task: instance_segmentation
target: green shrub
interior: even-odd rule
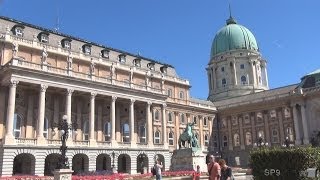
[[[250,165],[252,169],[252,174],[256,180],[270,180],[275,179],[292,180],[305,179],[303,172],[305,172],[307,168],[314,167],[320,168],[320,148],[305,147],[289,148],[282,148],[263,148],[255,149],[250,152]]]

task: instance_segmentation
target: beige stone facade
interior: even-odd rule
[[[136,173],[141,172],[143,167],[149,168],[153,165],[155,158],[159,158],[163,162],[165,171],[169,169],[171,152],[176,149],[179,136],[183,131],[187,122],[195,122],[194,132],[197,134],[203,153],[207,153],[212,130],[212,122],[215,117],[216,109],[212,102],[192,98],[189,94],[191,86],[187,80],[179,78],[172,66],[143,57],[73,37],[7,18],[0,17],[0,41],[1,51],[0,62],[1,66],[0,73],[0,136],[2,140],[1,151],[1,175],[24,174],[50,175],[59,156],[60,138],[59,131],[56,126],[61,120],[63,115],[67,115],[69,123],[77,124],[67,141],[69,164],[75,172],[98,170],[108,170],[114,165],[119,172]]]

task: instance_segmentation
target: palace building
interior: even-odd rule
[[[140,56],[30,24],[5,17],[0,17],[0,67],[0,131],[2,141],[0,151],[0,176],[9,176],[17,174],[51,175],[57,164],[60,153],[61,140],[58,125],[64,115],[67,115],[67,122],[74,125],[67,142],[68,149],[67,154],[70,166],[76,173],[84,171],[109,170],[114,166],[118,172],[131,173],[140,173],[144,168],[151,169],[156,159],[161,159],[165,170],[169,170],[172,151],[176,149],[179,136],[184,130],[187,122],[195,122],[193,129],[204,154],[207,154],[211,135],[211,129],[216,110],[212,102],[190,97],[190,85],[188,80],[179,77],[173,66]]]
[[[19,174],[52,175],[52,171],[56,166],[60,153],[61,140],[58,125],[64,115],[67,115],[67,120],[73,127],[67,142],[68,149],[67,154],[70,166],[75,172],[109,170],[114,166],[118,172],[131,173],[138,173],[153,166],[155,160],[160,159],[164,165],[164,170],[170,170],[172,151],[178,148],[178,138],[189,122],[194,122],[193,131],[199,142],[203,154],[216,154],[227,160],[229,165],[248,166],[249,152],[261,138],[266,146],[282,146],[286,140],[297,146],[310,144],[315,132],[320,131],[320,69],[303,76],[300,83],[269,90],[267,71],[267,61],[262,56],[256,39],[249,29],[239,24],[231,16],[227,21],[226,25],[217,32],[213,40],[207,71],[209,88],[208,100],[202,100],[190,97],[190,81],[179,77],[173,66],[147,58],[23,22],[0,16],[0,132],[1,140],[0,157],[0,176],[8,176]]]

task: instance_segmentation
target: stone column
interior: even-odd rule
[[[212,75],[213,83],[212,81],[213,87],[213,91],[216,91],[217,89],[217,78],[215,72],[215,67],[213,64],[212,69]]]
[[[90,146],[96,146],[95,131],[95,98],[96,94],[95,92],[91,92],[90,103],[90,136],[89,143],[90,141]]]
[[[148,146],[153,146],[153,137],[152,133],[153,131],[152,127],[153,129],[152,119],[151,110],[151,106],[152,102],[148,101],[147,103],[146,110],[146,117],[147,123],[148,137],[147,135],[148,139]]]
[[[75,91],[72,89],[67,89],[66,96],[65,114],[67,115],[67,120],[68,124],[71,124],[71,111],[72,97],[72,93]],[[69,132],[69,139],[68,137],[66,144],[67,142],[67,146],[71,145],[73,144],[72,137],[72,132]]]
[[[291,106],[293,110],[293,118],[294,122],[295,134],[295,144],[297,145],[301,145],[301,138],[299,126],[298,115],[297,111],[296,104],[291,104]]]
[[[54,110],[53,117],[53,121],[54,123],[58,123],[60,120],[60,116],[59,118],[60,113],[60,109],[59,98],[57,94],[55,94],[56,98],[54,98],[54,103],[53,112]],[[55,133],[51,138],[55,140],[59,139],[59,135],[58,131],[59,133],[58,127],[54,127],[54,131]],[[80,130],[80,127],[79,128]]]
[[[96,141],[104,141],[103,134],[104,126],[102,114],[103,113],[102,108],[102,106],[100,105],[98,105],[98,109],[97,114],[98,115],[97,120],[98,121],[97,124],[97,128],[96,128],[97,130],[96,135],[97,133],[96,138],[97,136]]]
[[[308,123],[306,118],[306,114],[305,110],[306,106],[303,102],[303,104],[301,104],[301,115],[302,119],[303,133],[304,137],[303,140],[303,144],[309,144],[309,132]]]
[[[166,123],[167,125],[166,116],[166,106],[168,106],[164,103],[163,105],[162,103],[162,133],[164,148],[167,148],[168,147],[167,138],[167,133],[166,129],[167,127]]]
[[[77,141],[81,141],[82,139],[81,140],[82,128],[82,103],[80,101],[82,100],[78,99],[77,100],[77,109],[76,107],[77,111],[76,109],[77,113],[76,117],[77,119],[77,126],[78,126],[77,130],[77,134],[75,140]]]
[[[110,112],[111,116],[111,140],[112,144],[115,144],[116,142],[116,127],[115,129],[116,121],[115,123],[116,115],[115,111],[116,107],[116,101],[117,97],[116,96],[112,96],[111,103],[111,114]]]
[[[232,151],[233,149],[233,142],[232,144],[233,140],[232,131],[232,126],[230,117],[228,117],[228,137],[229,135],[228,142],[229,150]]]
[[[267,66],[265,62],[264,64],[264,70],[265,78],[264,76],[265,80],[266,86],[269,87],[268,84],[268,79],[267,70]]]
[[[281,146],[283,144],[286,137],[284,133],[283,120],[284,115],[283,115],[284,113],[283,112],[284,108],[280,109],[283,111],[278,113],[279,121],[279,125],[280,139],[279,143],[281,143]]]
[[[45,96],[46,90],[48,86],[43,84],[41,84],[40,87],[39,101],[38,112],[38,121],[37,138],[37,144],[46,144],[46,141],[43,135],[44,122],[45,114]]]
[[[26,132],[26,136],[24,137],[29,138],[34,138],[34,133],[33,120],[34,116],[33,118],[34,102],[34,96],[31,94],[29,94],[28,99],[28,106],[27,117]]]
[[[244,133],[243,130],[243,118],[239,118],[239,125],[240,139],[240,143],[241,143],[240,147],[243,151],[245,148]]]
[[[252,75],[252,85],[255,86],[256,86],[256,80],[255,65],[254,66],[255,61],[254,60],[250,60],[251,65],[250,63],[251,67]]]
[[[199,116],[199,134],[198,141],[199,145],[203,150],[205,149],[204,142],[204,138],[203,123],[203,116]],[[219,142],[218,136],[217,139]]]
[[[6,133],[5,138],[3,143],[6,144],[14,144],[15,142],[15,138],[13,135],[13,124],[15,109],[16,90],[16,87],[19,82],[20,81],[12,80],[11,79],[9,86],[9,90],[8,103],[7,110],[6,127]]]
[[[265,142],[269,143],[270,146],[271,144],[270,136],[269,123],[269,119],[267,114],[262,115],[264,116],[265,131],[265,137],[264,138]]]
[[[72,98],[72,93],[75,91],[72,89],[67,89],[66,97],[66,101],[65,112],[67,116],[67,121],[70,125],[71,123],[71,108],[72,100],[71,102]]]
[[[130,99],[130,104],[129,115],[130,131],[130,136],[131,146],[136,146],[136,142],[134,134],[134,126],[135,128],[134,123],[134,105],[135,99]]]

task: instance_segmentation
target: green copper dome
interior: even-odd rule
[[[245,27],[236,23],[236,22],[231,16],[227,21],[227,25],[220,29],[217,33],[213,41],[211,51],[211,55],[210,59],[214,56],[220,53],[229,51],[230,50],[241,49],[254,50],[258,51],[258,46],[255,38],[253,34]]]

